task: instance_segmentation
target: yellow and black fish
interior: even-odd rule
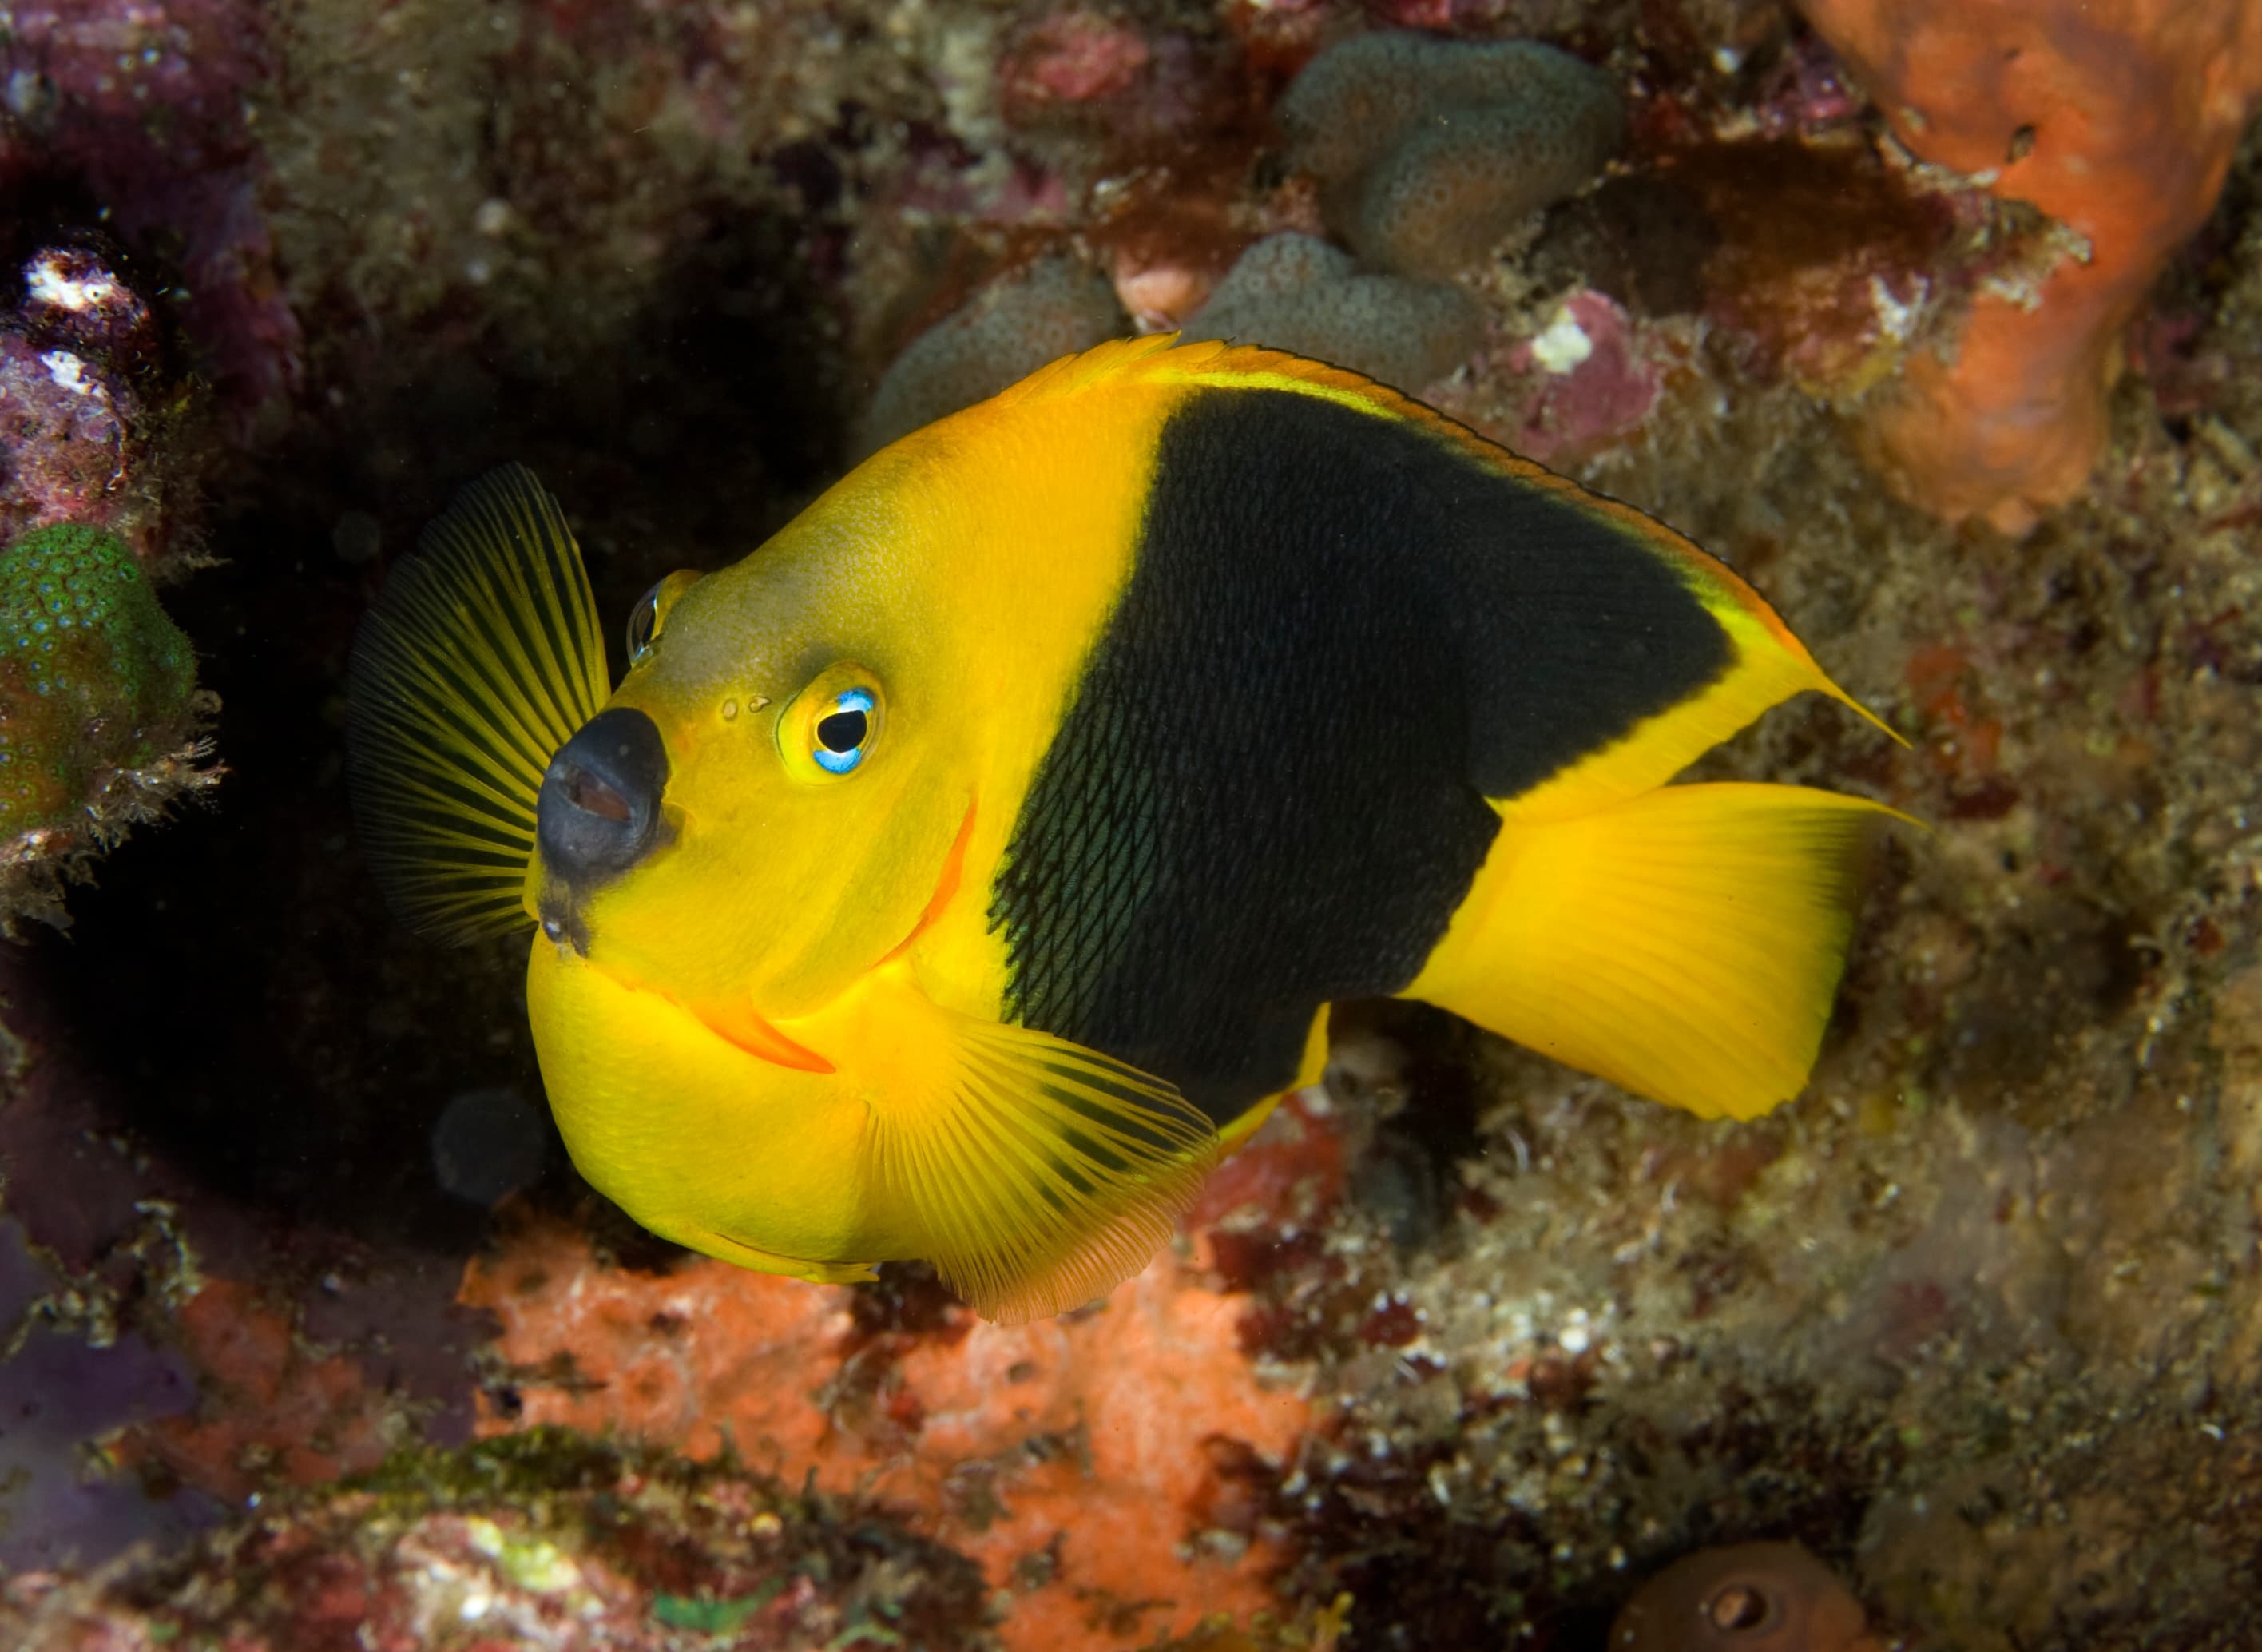
[[[874,456],[742,562],[660,582],[630,618],[627,676],[611,689],[585,574],[557,505],[520,469],[470,488],[391,581],[358,641],[352,675],[355,797],[371,862],[412,924],[458,939],[536,923],[527,986],[539,1060],[561,1133],[584,1175],[655,1232],[734,1263],[818,1280],[863,1278],[879,1259],[925,1257],[985,1315],[1027,1318],[1090,1300],[1146,1263],[1214,1159],[1321,1066],[1329,1001],[1394,993],[1424,999],[1632,1090],[1706,1115],[1754,1115],[1803,1087],[1843,968],[1860,829],[1885,811],[1860,798],[1781,785],[1665,783],[1701,753],[1801,690],[1846,699],[1755,592],[1685,540],[1354,374],[1275,353],[1155,338],[1075,356]]]

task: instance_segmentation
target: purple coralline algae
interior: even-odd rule
[[[192,398],[166,371],[161,319],[109,247],[63,240],[39,248],[19,266],[13,305],[0,306],[0,545],[30,530],[68,522],[102,529],[123,540],[146,568],[163,573],[179,565],[194,551],[194,490],[188,478],[200,452],[193,422],[182,411]]]
[[[172,293],[225,404],[244,422],[289,391],[297,376],[298,323],[283,299],[256,195],[265,165],[253,136],[249,97],[273,75],[270,9],[220,0],[69,0],[9,7],[0,40],[0,188],[33,180],[92,198],[114,234],[162,255],[181,278]]]
[[[72,1298],[28,1252],[19,1223],[0,1217],[0,1572],[20,1572],[102,1560],[130,1542],[149,1537],[177,1539],[211,1514],[211,1504],[192,1493],[161,1502],[148,1496],[139,1481],[110,1466],[100,1443],[120,1428],[184,1411],[195,1401],[194,1380],[186,1362],[138,1336],[99,1323],[73,1324],[60,1311]]]
[[[1584,289],[1567,296],[1543,319],[1541,329],[1509,348],[1504,364],[1510,381],[1523,383],[1526,393],[1509,444],[1517,451],[1545,464],[1588,453],[1639,429],[1655,408],[1668,376],[1665,346],[1647,339],[1626,311],[1603,293]]]

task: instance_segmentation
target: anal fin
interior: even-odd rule
[[[1637,1093],[1708,1116],[1756,1117],[1804,1088],[1829,1017],[1853,925],[1859,850],[1867,826],[1897,812],[1860,797],[1783,785],[1723,783],[1666,787],[1574,819],[1527,826],[1509,819],[1441,944],[1404,995],[1436,1003],[1511,1039]]]

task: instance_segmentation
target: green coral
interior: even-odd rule
[[[130,549],[108,532],[77,524],[55,524],[25,534],[0,553],[0,835],[70,823],[81,816],[104,771],[140,768],[162,757],[179,739],[195,686],[195,658],[188,638],[167,617]]]

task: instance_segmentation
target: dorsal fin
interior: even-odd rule
[[[1431,408],[1351,370],[1261,347],[1207,341],[1180,344],[1173,334],[1108,343],[1054,364],[1000,396],[1000,408],[1131,385],[1286,393],[1320,400],[1422,434],[1487,471],[1541,492],[1667,566],[1695,600],[1713,615],[1731,641],[1733,663],[1703,694],[1542,787],[1507,804],[1510,818],[1552,819],[1613,803],[1660,783],[1774,705],[1807,690],[1821,693],[1846,705],[1898,743],[1902,738],[1829,678],[1769,604],[1734,571],[1671,528],[1635,509],[1599,494],[1512,452]]]

